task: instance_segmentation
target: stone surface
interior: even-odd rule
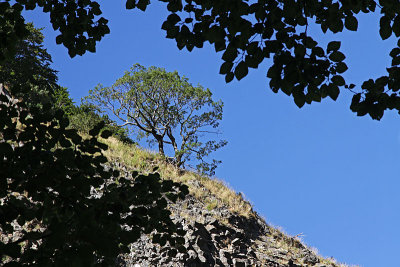
[[[168,251],[172,249],[168,243],[163,248],[151,242],[150,236],[143,235],[139,240],[131,245],[131,253],[119,256],[118,266],[136,267],[159,266],[173,267],[178,266],[198,267],[221,266],[235,266],[239,267],[256,266],[278,267],[319,266],[333,267],[338,265],[331,263],[320,264],[317,255],[307,248],[297,239],[277,234],[276,230],[267,225],[263,219],[254,212],[249,218],[241,216],[232,212],[227,208],[221,207],[209,210],[203,202],[198,200],[192,195],[188,195],[185,199],[175,204],[170,204],[169,208],[172,213],[172,217],[175,222],[181,225],[186,232],[184,245],[186,252],[178,254],[174,257],[168,257]],[[191,187],[202,187],[201,183],[197,181],[189,181]],[[210,201],[216,200],[215,196],[210,193]]]

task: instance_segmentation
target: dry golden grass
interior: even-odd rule
[[[191,194],[197,199],[203,202],[208,211],[217,208],[226,208],[232,212],[247,218],[255,216],[255,214],[250,203],[243,198],[242,194],[238,194],[234,191],[224,182],[218,179],[209,177],[190,171],[186,171],[178,169],[172,164],[166,163],[165,159],[154,151],[143,149],[131,144],[125,144],[112,137],[105,139],[100,140],[109,146],[109,149],[103,153],[109,160],[123,163],[126,167],[134,169],[143,173],[153,172],[154,168],[158,167],[158,171],[163,179],[170,179],[176,182],[181,182],[187,185]],[[307,247],[303,242],[300,235],[292,237],[278,227],[274,227],[268,224],[269,232],[268,236],[274,239],[277,246],[281,249],[292,255],[300,255],[303,247]],[[325,258],[319,255],[317,251],[315,253],[318,257],[320,262],[329,266],[348,267],[348,265],[338,263],[332,258]],[[228,224],[225,218],[219,218],[221,223]],[[181,214],[184,217],[189,214]],[[268,249],[264,252],[268,255]]]
[[[181,182],[188,185],[190,193],[200,200],[207,204],[210,209],[221,207],[228,208],[230,211],[242,216],[248,217],[254,215],[251,204],[243,199],[241,195],[236,193],[224,182],[215,178],[211,178],[194,172],[180,170],[171,164],[166,163],[162,156],[152,151],[139,148],[135,145],[125,144],[112,137],[100,140],[109,146],[108,150],[104,151],[104,155],[111,160],[116,160],[131,168],[136,169],[144,173],[152,172],[154,167],[159,167],[158,171],[163,179],[170,179],[176,182]],[[210,199],[212,195],[213,200]],[[195,186],[199,184],[201,186]]]

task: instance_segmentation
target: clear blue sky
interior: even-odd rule
[[[211,89],[216,99],[221,99],[225,102],[224,116],[222,124],[223,136],[229,143],[227,147],[214,155],[223,161],[216,174],[237,191],[243,192],[262,216],[271,224],[281,227],[292,236],[303,232],[305,243],[318,249],[321,255],[334,257],[340,262],[370,267],[375,266],[398,267],[398,263],[393,256],[399,254],[400,222],[400,181],[399,177],[400,135],[399,115],[388,111],[380,122],[374,121],[368,117],[358,117],[349,110],[351,95],[342,92],[336,103],[329,99],[298,109],[293,100],[282,93],[275,94],[269,89],[266,74],[268,62],[263,63],[258,70],[251,70],[248,76],[241,81],[225,84],[224,77],[218,74],[221,54],[216,54],[210,46],[192,52],[180,51],[176,48],[175,41],[165,38],[165,32],[160,29],[166,14],[162,4],[152,4],[146,12],[124,10],[124,2],[103,1],[102,5],[105,17],[110,20],[111,33],[98,44],[96,53],[70,59],[65,48],[55,44],[56,34],[49,25],[49,17],[41,12],[27,12],[27,19],[34,22],[37,27],[45,27],[45,45],[53,57],[53,67],[59,71],[59,83],[68,88],[76,102],[98,83],[110,85],[135,63],[150,66],[164,67],[168,72],[176,70],[189,78],[191,82]],[[364,16],[360,23],[359,32],[333,35],[319,35],[321,43],[326,43],[332,40],[342,40],[342,47],[347,56],[346,62],[350,68],[346,73],[347,81],[358,85],[368,77],[379,77],[390,63],[389,52],[395,40],[379,41],[377,16]]]

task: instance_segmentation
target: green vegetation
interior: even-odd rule
[[[128,130],[118,126],[106,115],[101,115],[98,111],[94,106],[85,104],[81,104],[80,106],[73,106],[71,112],[68,116],[70,123],[69,127],[75,129],[82,134],[88,134],[91,129],[100,122],[104,122],[104,126],[101,131],[107,130],[111,132],[111,135],[115,137],[124,142],[133,143],[129,136]]]
[[[0,63],[0,70],[2,75],[0,101],[0,184],[0,256],[3,266],[35,265],[40,266],[111,266],[119,254],[129,251],[128,245],[136,240],[144,233],[149,234],[156,230],[158,239],[153,242],[163,244],[169,242],[177,247],[172,253],[186,249],[182,246],[184,231],[172,222],[167,205],[167,199],[173,202],[189,193],[186,186],[170,181],[162,180],[157,173],[142,174],[132,171],[128,177],[121,175],[102,153],[107,150],[108,146],[98,140],[99,133],[105,139],[113,133],[105,128],[105,120],[99,116],[99,123],[89,130],[87,138],[82,138],[75,129],[71,128],[69,120],[61,108],[72,112],[74,108],[64,88],[54,92],[53,86],[57,79],[43,78],[41,70],[52,72],[48,64],[50,59],[45,49],[41,48],[41,38],[36,43],[24,42],[24,56],[17,55]],[[51,101],[33,101],[28,93],[43,90]],[[25,71],[22,77],[19,72],[31,66],[38,67],[34,72]],[[40,31],[31,27],[31,33],[40,37]],[[18,101],[10,102],[7,96],[18,97]],[[47,88],[47,82],[51,82]]]
[[[67,116],[71,116],[74,111],[76,107],[69,93],[67,88],[65,87],[57,86],[53,93],[53,101],[52,105],[57,109],[62,109]]]
[[[110,87],[98,86],[94,89],[89,91],[89,96],[84,99],[100,110],[112,112],[119,120],[122,126],[133,126],[137,140],[145,137],[149,144],[157,143],[159,153],[165,157],[165,145],[170,145],[174,152],[174,162],[177,167],[184,167],[187,162],[195,160],[199,163],[195,167],[202,173],[213,175],[217,166],[221,161],[214,160],[210,163],[206,161],[206,157],[212,152],[226,145],[226,140],[217,141],[211,140],[203,142],[203,135],[218,134],[217,128],[222,117],[223,102],[219,101],[215,102],[212,99],[212,94],[209,89],[205,89],[201,86],[194,86],[188,82],[187,78],[179,76],[177,72],[166,72],[163,68],[151,67],[147,69],[139,64],[136,64]]]
[[[90,130],[100,123],[104,123],[104,127],[100,131],[101,134],[104,130],[110,131],[112,136],[113,136],[124,142],[133,143],[129,136],[128,130],[121,127],[117,126],[115,122],[106,115],[100,114],[99,110],[95,106],[85,103],[80,104],[82,105],[75,105],[75,104],[70,96],[67,88],[59,86],[57,86],[52,94],[52,101],[51,101],[53,109],[61,109],[69,120],[70,124],[69,124],[68,128],[76,129],[80,134],[88,135]]]
[[[50,67],[52,60],[50,55],[42,45],[44,37],[39,29],[34,28],[32,24],[27,24],[26,28],[28,32],[26,38],[17,42],[16,50],[12,60],[8,60],[1,63],[0,68],[0,82],[10,90],[13,96],[17,98],[23,97],[28,100],[29,98],[28,107],[32,107],[43,108],[44,105],[53,103],[53,92],[58,87],[57,83],[58,79],[56,71]],[[12,90],[14,87],[18,86],[18,89]]]

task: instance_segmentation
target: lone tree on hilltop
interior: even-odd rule
[[[124,76],[119,79],[110,87],[104,87],[100,85],[90,91],[86,100],[104,111],[109,110],[122,122],[122,126],[134,126],[137,130],[137,139],[146,138],[150,145],[156,142],[160,154],[165,156],[165,145],[170,145],[174,152],[174,162],[179,167],[183,167],[186,162],[194,159],[199,163],[195,166],[199,171],[213,175],[216,167],[221,162],[213,159],[210,164],[203,159],[212,152],[227,144],[225,140],[216,141],[212,140],[203,142],[201,137],[205,134],[218,134],[219,122],[222,118],[223,105],[221,101],[213,102],[211,91],[200,86],[194,86],[188,82],[187,78],[179,76],[178,72],[166,72],[163,68],[151,67],[147,69],[136,63]]]

